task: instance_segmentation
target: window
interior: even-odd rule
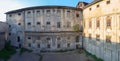
[[[18,13],[19,17],[21,14],[22,13]]]
[[[89,34],[89,39],[91,39],[91,34]]]
[[[11,27],[11,25],[8,26]]]
[[[51,11],[49,10],[45,11],[48,13]]]
[[[19,43],[20,41],[20,37],[18,35],[17,40]]]
[[[28,46],[31,47],[31,43],[29,43]]]
[[[79,14],[76,14],[76,17],[79,17]]]
[[[9,37],[11,34],[12,33],[9,33]]]
[[[89,8],[90,11],[93,9]]]
[[[109,17],[107,17],[106,22],[106,27],[111,27],[111,18]]]
[[[111,43],[111,36],[106,36],[106,41],[107,43]]]
[[[66,12],[71,12],[69,10]]]
[[[29,22],[26,24],[31,25],[31,23]]]
[[[47,40],[50,40],[50,38],[47,38]]]
[[[57,22],[57,28],[60,28],[61,27],[61,23],[59,22]]]
[[[21,23],[18,23],[18,25],[21,25]]]
[[[32,12],[28,11],[27,14],[30,14]]]
[[[96,41],[100,41],[100,35],[96,35]]]
[[[89,24],[89,28],[93,27],[92,26],[92,23],[90,19]]]
[[[110,0],[109,0],[105,2],[107,3],[105,4],[110,4]]]
[[[28,37],[28,39],[31,39],[31,37]]]
[[[61,40],[59,36],[57,39],[57,40]]]
[[[45,23],[48,25],[50,25],[50,22]]]
[[[12,17],[11,13],[9,16],[10,17]]]
[[[37,47],[40,48],[40,44],[37,44]]]
[[[49,45],[48,43],[47,48],[50,48],[50,44]]]
[[[37,25],[40,25],[40,22],[37,22]]]
[[[60,44],[59,45],[58,43],[57,48],[60,48]]]
[[[70,43],[69,44],[68,42],[67,47],[70,47]]]
[[[76,42],[79,42],[79,36],[76,36]]]
[[[98,8],[99,6],[100,5],[95,6]]]
[[[60,10],[57,10],[57,13],[60,13]]]
[[[38,13],[40,13],[40,11],[35,11]]]
[[[100,26],[100,20],[98,18],[96,24],[97,28],[101,27]]]

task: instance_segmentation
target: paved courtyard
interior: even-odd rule
[[[79,54],[69,53],[47,53],[43,55],[43,57],[42,61],[87,61],[89,60],[86,58],[89,58],[85,56],[87,55],[83,54]],[[90,61],[94,61],[92,59],[88,61]]]
[[[16,54],[11,57],[8,61],[94,61],[91,57],[86,56],[85,53],[79,54],[81,53],[69,52],[61,52],[63,53],[59,52],[56,53],[54,52],[42,53],[42,60],[40,60],[40,56],[38,54],[26,52],[21,55],[17,52]],[[90,60],[88,60],[88,59],[89,59]]]

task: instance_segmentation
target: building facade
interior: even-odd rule
[[[70,49],[75,49],[81,47],[82,43],[81,45],[82,39],[81,41],[82,33],[79,31],[82,31],[81,22],[82,22],[81,18],[82,20],[81,13],[82,15],[82,10],[78,8],[62,6],[40,6],[36,7],[30,7],[17,10],[10,11],[6,13],[6,21],[9,25],[10,29],[9,37],[9,41],[11,41],[11,44],[16,47],[19,48],[23,47],[26,48],[31,49],[36,51],[45,50],[43,51],[49,50],[49,51],[53,50]]]
[[[95,1],[91,3],[85,7],[84,8],[83,12],[84,22],[83,20],[84,26],[84,30],[83,34],[84,38],[84,47],[86,50],[100,58],[104,59],[104,61],[120,61],[120,0],[95,0]]]
[[[5,44],[6,40],[7,42],[9,30],[8,28],[10,28],[7,26],[9,25],[4,22],[0,22],[0,50],[2,50],[4,48]]]

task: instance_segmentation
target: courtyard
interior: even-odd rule
[[[40,54],[31,52],[25,52],[20,55],[20,53],[18,52],[12,56],[11,57],[8,61],[95,61],[91,56],[87,56],[84,52],[72,51],[69,51],[65,52],[45,52]]]

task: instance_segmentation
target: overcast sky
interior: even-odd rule
[[[9,11],[18,9],[32,6],[37,6],[50,5],[56,5],[67,6],[71,6],[76,7],[77,3],[80,1],[89,2],[89,3],[93,1],[94,0],[1,0],[0,3],[0,21],[1,21],[5,22],[6,20],[6,15],[4,13]]]

